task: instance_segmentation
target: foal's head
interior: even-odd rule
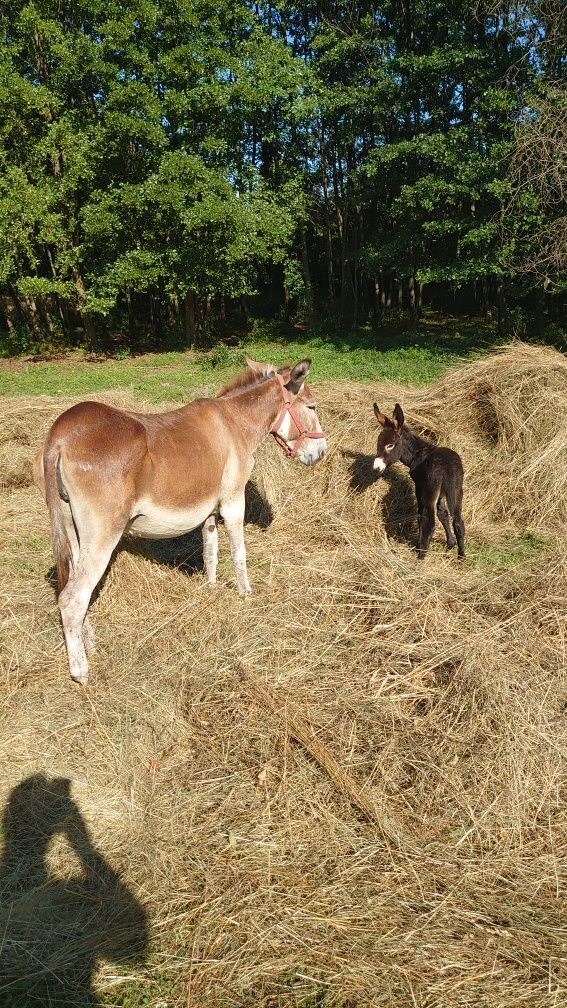
[[[327,442],[317,414],[316,402],[311,390],[305,381],[311,367],[311,359],[305,358],[294,366],[286,365],[276,369],[273,365],[258,363],[246,357],[246,362],[249,368],[267,378],[277,375],[282,389],[282,407],[271,431],[287,456],[298,458],[303,464],[311,465],[323,458],[327,450]]]
[[[388,466],[400,460],[403,450],[404,430],[404,414],[400,404],[396,403],[391,419],[380,411],[379,407],[374,403],[373,410],[382,428],[377,441],[376,455],[372,468],[379,474],[383,473]]]

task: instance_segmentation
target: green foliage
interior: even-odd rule
[[[414,0],[407,4],[353,5],[218,3],[169,4],[162,0],[95,1],[87,6],[17,0],[0,11],[0,312],[9,331],[3,349],[29,346],[16,332],[31,332],[36,346],[59,330],[70,344],[84,337],[92,349],[100,341],[139,344],[145,331],[158,343],[174,332],[192,346],[204,337],[222,300],[224,317],[247,297],[262,296],[271,314],[298,320],[325,303],[358,322],[379,310],[386,314],[399,303],[416,316],[418,283],[452,296],[461,290],[478,309],[492,301],[502,313],[507,293],[521,298],[545,281],[548,299],[567,288],[562,278],[564,202],[557,175],[563,156],[560,144],[542,175],[531,139],[559,136],[565,96],[555,82],[562,57],[551,51],[548,8],[527,5],[525,18],[502,12]]]

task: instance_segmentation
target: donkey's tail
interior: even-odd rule
[[[72,565],[72,551],[65,523],[62,506],[62,500],[68,503],[69,499],[61,474],[61,460],[59,448],[47,445],[43,457],[45,496],[50,518],[52,535],[52,546],[56,566],[59,595],[67,583]]]

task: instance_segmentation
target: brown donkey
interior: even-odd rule
[[[458,547],[458,555],[462,560],[465,556],[464,547],[465,528],[461,514],[463,491],[463,467],[461,457],[451,449],[437,446],[414,434],[405,423],[404,415],[400,404],[396,403],[392,420],[384,415],[374,402],[374,412],[383,430],[379,434],[373,468],[379,474],[398,460],[409,467],[410,476],[414,482],[418,508],[419,541],[417,554],[422,560],[429,546],[435,527],[435,511],[444,529],[448,548]]]
[[[94,590],[105,572],[113,551],[125,532],[147,538],[175,537],[202,525],[204,565],[210,584],[216,581],[218,545],[217,520],[220,513],[227,530],[240,594],[250,593],[243,533],[245,487],[254,466],[254,452],[270,432],[289,457],[295,457],[308,466],[324,456],[327,446],[311,392],[304,383],[312,361],[307,359],[279,369],[247,359],[248,369],[222,388],[216,398],[196,400],[178,409],[156,415],[122,411],[100,403],[84,402],[67,409],[54,423],[34,464],[35,480],[45,498],[51,521],[53,547],[58,577],[58,600],[72,679],[87,683],[88,665],[85,646],[91,651],[94,639],[86,613]]]

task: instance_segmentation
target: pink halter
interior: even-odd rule
[[[306,430],[303,425],[294,408],[292,397],[284,382],[282,377],[277,371],[275,375],[280,385],[284,401],[279,413],[269,433],[273,435],[277,443],[288,457],[294,457],[297,453],[303,442],[307,438],[322,438],[326,436],[323,431],[314,432]],[[290,415],[299,433],[299,435],[292,448],[289,441],[287,441],[277,433],[287,413]]]

